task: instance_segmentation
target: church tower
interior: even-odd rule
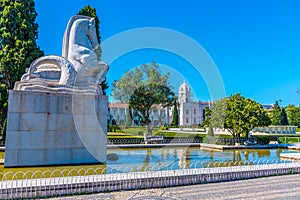
[[[190,102],[190,88],[186,82],[185,80],[180,86],[179,88],[178,95],[179,95],[178,100],[179,104],[181,104]]]

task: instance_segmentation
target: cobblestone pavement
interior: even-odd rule
[[[199,199],[204,200],[241,200],[239,199],[248,200],[300,200],[300,174],[296,175],[278,176],[245,180],[228,182],[205,184],[186,186],[152,189],[124,191],[77,196],[66,197],[62,198],[54,198],[57,200],[104,200],[108,199],[119,200],[159,200],[163,199],[170,200],[174,199],[197,200]]]

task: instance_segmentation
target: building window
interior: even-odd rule
[[[189,123],[189,118],[186,118],[186,123]]]
[[[189,110],[186,110],[186,114],[188,115],[189,114]]]
[[[194,109],[194,115],[196,115],[196,109]]]
[[[120,111],[120,115],[125,115],[125,110],[126,109],[122,108],[118,111]]]
[[[196,124],[196,118],[194,118],[194,124]]]

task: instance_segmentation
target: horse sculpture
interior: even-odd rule
[[[45,56],[41,57],[34,61],[28,69],[26,74],[23,75],[19,84],[16,84],[17,89],[20,89],[20,84],[23,86],[27,85],[21,90],[25,90],[36,86],[33,85],[39,85],[44,87],[65,87],[70,88],[74,86],[79,87],[86,87],[98,85],[105,80],[106,74],[108,70],[108,65],[101,61],[101,49],[97,39],[95,24],[95,19],[90,17],[77,15],[71,18],[68,23],[64,36],[62,53],[62,57],[53,55]]]

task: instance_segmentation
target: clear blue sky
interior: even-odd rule
[[[69,0],[63,1],[53,0],[49,1],[41,0],[36,0],[36,9],[38,13],[39,35],[38,44],[46,54],[52,54],[61,55],[61,47],[63,35],[68,19],[86,5],[94,6],[101,21],[100,30],[103,41],[121,32],[142,27],[159,27],[174,30],[186,35],[198,42],[210,56],[216,65],[223,80],[227,95],[239,92],[245,97],[249,97],[261,103],[273,103],[281,98],[283,105],[292,104],[298,104],[298,96],[296,90],[300,88],[300,1],[296,0],[225,0],[154,0],[150,1],[142,0],[112,0],[108,1],[100,0]],[[107,78],[109,83],[119,78],[125,71],[143,63],[154,61],[170,67],[174,72],[179,70],[179,76],[172,77],[171,82],[176,87],[185,79],[191,84],[194,91],[194,98],[204,101],[212,99],[201,76],[196,76],[190,64],[184,59],[172,53],[155,49],[143,49],[145,50],[134,51],[122,56],[110,65],[110,71]],[[180,44],[180,40],[173,43]]]

